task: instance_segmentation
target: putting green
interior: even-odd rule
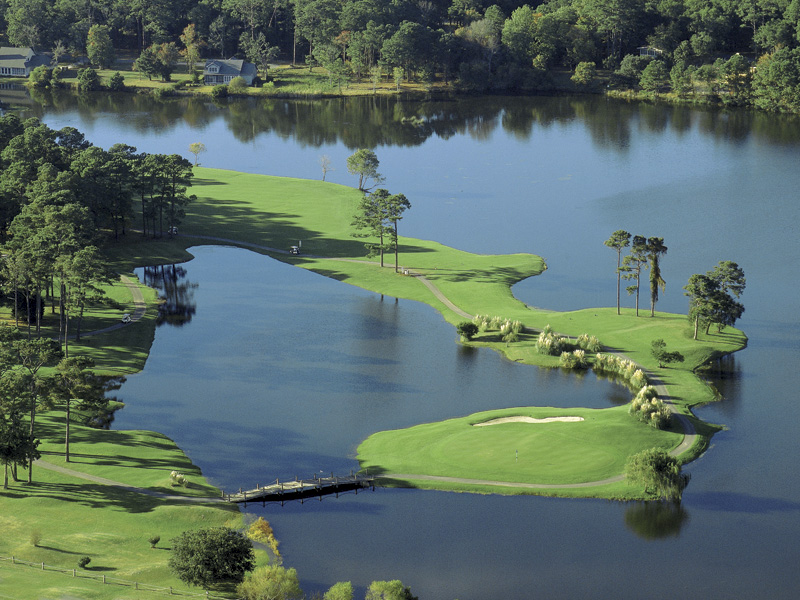
[[[358,458],[362,466],[372,472],[411,474],[530,484],[572,484],[599,481],[620,475],[629,456],[642,449],[655,447],[671,450],[683,440],[682,432],[656,430],[631,418],[625,405],[608,409],[532,407],[496,410],[477,413],[464,417],[373,434],[358,447]],[[508,422],[487,427],[474,427],[479,423],[510,416],[523,416],[538,419],[572,416],[581,417],[583,421],[571,422],[557,421],[545,423]]]

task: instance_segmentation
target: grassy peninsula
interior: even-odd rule
[[[700,436],[697,444],[682,457],[690,458],[703,449],[715,429],[691,416],[690,407],[713,400],[714,392],[694,372],[708,360],[746,346],[746,335],[732,328],[694,340],[686,316],[661,313],[637,317],[628,309],[619,317],[614,307],[562,312],[531,308],[514,298],[509,288],[519,280],[544,272],[544,260],[531,254],[474,255],[430,241],[401,237],[400,265],[427,279],[449,302],[416,277],[395,272],[390,257],[382,270],[375,260],[365,261],[363,242],[352,237],[350,224],[360,193],[352,188],[326,183],[197,168],[193,202],[176,238],[153,240],[129,233],[125,241],[108,244],[107,253],[118,273],[129,274],[138,266],[190,260],[189,246],[208,243],[234,243],[335,279],[381,293],[431,304],[451,324],[465,320],[464,314],[491,314],[522,321],[528,328],[540,329],[547,325],[567,335],[593,334],[607,347],[635,359],[662,381],[677,408],[691,419]],[[0,554],[71,569],[79,556],[90,555],[95,572],[166,587],[181,585],[166,569],[168,540],[185,530],[214,525],[242,526],[242,517],[236,507],[210,501],[218,492],[205,482],[198,468],[166,437],[153,432],[107,431],[74,427],[72,470],[157,493],[184,495],[189,501],[148,495],[36,466],[34,485],[12,483],[8,491],[0,491],[0,519],[7,534],[0,539]],[[644,448],[674,449],[684,437],[679,427],[661,432],[633,420],[622,406],[608,409],[525,407],[497,412],[487,397],[486,412],[428,425],[426,415],[419,414],[420,425],[403,431],[378,433],[363,443],[358,454],[362,465],[387,472],[453,476],[468,479],[543,484],[536,489],[411,479],[405,484],[443,489],[640,499],[644,492],[619,478],[626,456]],[[92,354],[101,370],[112,373],[131,373],[141,369],[153,338],[156,297],[147,290],[147,315],[133,325],[84,339],[70,347],[72,353]],[[131,598],[138,592],[0,562],[4,592],[28,595],[35,589],[38,597]],[[510,360],[554,368],[558,359],[536,353],[534,336],[526,332],[518,342],[507,344],[489,332],[470,343],[503,352]],[[131,293],[121,285],[109,289],[116,305],[96,307],[87,318],[84,331],[100,329],[118,322],[120,312],[131,312]],[[43,462],[63,467],[63,414],[45,413],[42,434]],[[650,341],[658,337],[687,358],[683,364],[662,370],[650,355]],[[478,428],[473,425],[503,416],[582,417],[583,421],[540,424],[514,423]],[[169,471],[179,470],[189,476],[188,488],[169,488]],[[612,480],[598,486],[566,488],[543,486]],[[302,239],[303,255],[293,257],[285,250]],[[157,533],[165,543],[152,550],[147,539]]]

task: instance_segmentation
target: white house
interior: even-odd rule
[[[240,59],[211,59],[206,61],[203,72],[204,83],[208,85],[227,84],[236,77],[242,77],[246,82],[248,86],[251,86],[256,77],[257,73],[255,65]]]
[[[0,47],[0,76],[23,77],[27,77],[34,68],[43,65],[49,66],[50,62],[50,57],[43,55],[38,55],[30,48]]]

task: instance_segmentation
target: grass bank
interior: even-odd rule
[[[242,526],[242,515],[235,505],[185,502],[152,496],[50,470],[37,464],[34,468],[34,484],[11,482],[9,490],[0,490],[0,522],[3,534],[0,538],[0,556],[47,564],[46,570],[0,560],[0,578],[4,597],[19,598],[110,600],[153,598],[163,595],[136,590],[134,584],[196,593],[202,590],[188,588],[169,572],[170,540],[184,531],[201,527],[227,526],[237,528]],[[40,419],[42,461],[95,477],[100,477],[152,492],[191,497],[216,497],[220,492],[207,484],[200,471],[170,439],[158,433],[143,431],[108,431],[72,425],[70,464],[63,461],[63,416],[50,412]],[[92,558],[84,574],[128,582],[129,586],[104,584],[99,580],[72,576],[71,571],[83,555]],[[173,469],[187,475],[188,486],[171,488],[169,474]],[[232,586],[221,586],[215,591],[221,594],[233,594]],[[162,539],[151,549],[149,538],[156,535]],[[260,550],[257,557],[262,564],[268,559]],[[20,479],[27,479],[27,471],[20,470]],[[55,572],[51,567],[63,569],[68,573]]]

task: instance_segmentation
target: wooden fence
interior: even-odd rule
[[[54,572],[77,578],[94,580],[104,584],[131,588],[135,590],[151,592],[159,594],[185,597],[206,598],[213,600],[231,600],[229,597],[214,595],[207,591],[203,592],[194,592],[166,587],[157,586],[141,582],[127,580],[102,574],[96,574],[86,570],[78,569],[72,569],[23,560],[14,556],[8,557],[0,556],[0,561],[7,562],[13,565],[27,566],[38,570]]]

